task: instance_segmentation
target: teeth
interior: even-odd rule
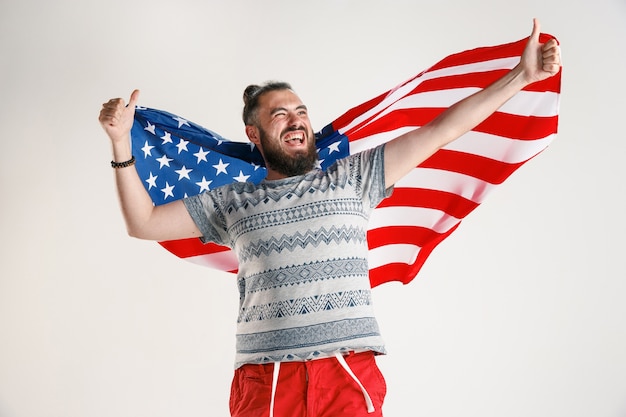
[[[288,142],[293,141],[298,141],[301,143],[303,142],[304,138],[305,137],[301,134],[297,134],[293,135],[289,135],[286,137],[286,141]]]

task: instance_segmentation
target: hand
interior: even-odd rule
[[[544,44],[539,43],[540,29],[540,25],[538,19],[533,19],[533,29],[522,55],[521,60],[519,65],[524,74],[526,80],[529,84],[546,79],[558,73],[561,66],[560,48],[556,39],[552,39]]]
[[[131,95],[127,106],[122,98],[118,98],[112,99],[103,104],[99,117],[100,123],[112,142],[119,142],[127,139],[130,133],[134,120],[135,107],[139,97],[139,90],[134,90]]]

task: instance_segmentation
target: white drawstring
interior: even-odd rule
[[[365,388],[350,368],[342,354],[338,352],[334,354],[339,363],[357,384],[360,388],[363,394],[367,408],[368,413],[373,413],[375,410],[372,400]],[[280,362],[274,362],[270,408],[269,417],[274,417],[274,409],[276,393],[280,369]]]
[[[274,417],[274,407],[276,391],[278,380],[280,368],[280,362],[274,362],[273,376],[272,385],[271,399],[270,404],[270,410],[269,417]]]
[[[341,353],[338,352],[334,354],[340,364],[344,369],[352,378],[359,386],[363,394],[367,407],[368,413],[373,413],[375,410],[372,400],[364,386],[362,384],[350,368]]]

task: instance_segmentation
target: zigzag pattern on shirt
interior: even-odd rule
[[[278,362],[287,362],[312,360],[325,357],[333,357],[336,352],[347,352],[355,350],[351,347],[344,347],[340,348],[332,348],[325,350],[318,350],[305,354],[298,354],[292,353],[263,356],[253,361],[245,362],[246,363],[254,363],[258,364]],[[386,351],[384,346],[371,346],[367,345],[360,348],[359,349],[385,354]],[[245,363],[241,363],[242,366]]]
[[[228,230],[234,242],[243,234],[248,232],[274,226],[280,226],[300,221],[322,217],[331,214],[337,215],[338,214],[365,217],[362,200],[355,198],[346,198],[342,199],[317,201],[299,205],[294,207],[289,207],[246,216],[242,219],[234,223]]]
[[[240,263],[246,262],[253,257],[269,256],[273,252],[280,253],[286,251],[292,252],[295,248],[305,248],[308,246],[318,247],[320,245],[340,244],[352,242],[357,242],[354,244],[364,244],[366,241],[366,231],[364,228],[344,225],[338,228],[334,226],[327,230],[323,227],[319,229],[313,230],[299,231],[292,234],[284,234],[279,237],[272,237],[266,240],[260,240],[241,249],[239,256]]]
[[[240,288],[247,293],[251,293],[288,286],[294,286],[318,281],[351,276],[368,276],[368,267],[367,260],[363,258],[343,258],[341,259],[331,259],[323,262],[317,261],[299,265],[292,265],[251,275],[244,278],[239,278],[240,284]]]
[[[375,336],[380,336],[379,329],[376,321],[372,316],[363,318],[347,319],[331,322],[323,323],[300,327],[277,330],[259,333],[239,334],[236,337],[237,352],[243,354],[263,353],[268,352],[313,347],[318,347],[321,351],[325,345],[346,341],[353,341],[357,339]]]
[[[244,197],[232,199],[224,208],[225,213],[229,213],[251,205],[252,207],[262,204],[274,203],[284,198],[302,197],[308,193],[314,193],[318,192],[325,193],[327,189],[344,188],[350,182],[347,173],[354,162],[360,155],[356,154],[339,161],[325,171],[318,170],[314,170],[302,176],[293,177],[271,182],[261,182],[258,187],[252,183],[247,183],[235,182],[228,185],[231,191]],[[336,175],[337,170],[337,164],[348,166],[348,170],[342,175]],[[262,198],[251,197],[254,194],[262,196]]]
[[[252,306],[247,308],[241,307],[238,322],[247,322],[277,319],[286,317],[302,315],[324,311],[369,305],[371,304],[370,290],[351,290],[327,294],[323,294],[287,300],[281,300],[265,304]]]

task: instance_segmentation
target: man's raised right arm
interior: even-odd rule
[[[128,235],[142,239],[162,241],[202,236],[181,200],[158,206],[153,205],[148,193],[144,187],[134,165],[114,169],[116,184],[122,212],[125,221]],[[133,124],[135,108],[139,95],[139,90],[134,90],[127,106],[121,98],[112,99],[104,103],[98,119],[111,141],[113,157],[113,161],[118,162],[129,161],[132,157],[130,133]]]

